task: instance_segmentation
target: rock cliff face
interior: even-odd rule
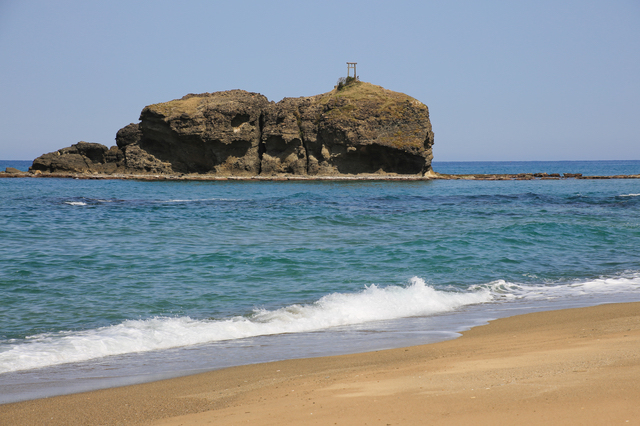
[[[198,95],[188,95],[179,100],[144,107],[140,117],[139,131],[140,137],[137,142],[140,148],[162,161],[169,163],[174,173],[209,173],[223,175],[256,175],[260,173],[261,122],[264,111],[270,107],[269,101],[263,95],[237,90]]]
[[[433,135],[427,106],[406,95],[364,82],[357,82],[318,96],[282,99],[279,103],[270,102],[262,95],[239,90],[185,96],[178,100],[147,106],[141,112],[140,123],[127,125],[116,133],[117,147],[108,148],[102,145],[83,142],[37,158],[31,169],[49,172],[155,174],[208,174],[224,176],[276,176],[285,174],[319,176],[383,173],[421,175],[431,170]]]

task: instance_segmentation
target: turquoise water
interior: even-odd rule
[[[153,182],[0,178],[0,385],[0,402],[159,378],[230,365],[293,357],[352,352],[422,343],[454,337],[456,332],[495,317],[526,311],[640,299],[640,180],[353,182]],[[537,171],[597,174],[639,173],[640,162],[581,162],[581,170],[567,170],[567,164],[527,163],[511,173]],[[436,163],[433,168],[448,167],[468,173],[502,173],[494,163]]]

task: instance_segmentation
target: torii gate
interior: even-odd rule
[[[357,80],[356,67],[357,62],[347,62],[348,68],[348,72],[347,77],[350,77],[350,70],[353,69],[353,76],[354,80]]]

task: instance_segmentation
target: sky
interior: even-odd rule
[[[412,96],[428,106],[435,136],[434,161],[629,160],[640,160],[640,0],[561,0],[341,1],[247,1],[133,1],[0,0],[0,160],[29,160],[83,140],[113,146],[117,130],[137,120],[144,106],[182,97],[187,94],[239,89],[261,93],[274,102],[286,97],[310,96],[330,91],[347,72],[346,62],[356,62],[359,79]]]

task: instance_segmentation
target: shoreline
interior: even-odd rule
[[[95,180],[126,180],[149,181],[420,181],[443,180],[472,180],[493,181],[516,180],[565,180],[569,179],[588,180],[631,179],[640,179],[640,174],[630,175],[602,175],[584,176],[579,173],[550,174],[546,173],[491,174],[443,174],[432,172],[422,175],[372,174],[315,176],[301,175],[284,175],[264,176],[260,175],[242,176],[225,176],[206,174],[117,174],[63,173],[23,172],[12,172],[0,171],[0,178],[49,178]]]
[[[640,302],[530,313],[496,320],[466,331],[457,339],[424,345],[356,354],[291,360],[241,366],[155,382],[0,405],[0,424],[39,424],[46,419],[48,424],[142,424],[175,425],[204,424],[209,421],[222,425],[243,422],[258,424],[464,424],[495,424],[499,423],[548,424],[586,423],[591,424],[635,423],[640,416]]]

